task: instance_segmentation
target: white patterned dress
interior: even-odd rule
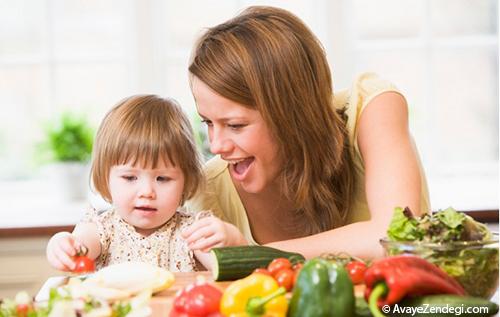
[[[91,222],[97,225],[101,246],[101,254],[96,260],[96,270],[109,265],[130,261],[140,261],[149,263],[166,269],[173,272],[183,272],[196,271],[203,268],[196,260],[193,253],[189,248],[185,240],[181,238],[180,232],[195,221],[194,215],[178,211],[161,227],[149,236],[143,236],[135,231],[134,227],[123,220],[114,209],[107,210],[99,213],[94,209],[89,209],[82,220],[82,222]]]

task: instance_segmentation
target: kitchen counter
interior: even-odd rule
[[[6,206],[0,213],[0,238],[28,237],[39,236],[50,236],[59,231],[72,231],[73,227],[83,215],[89,203],[83,202],[65,202],[37,201],[37,204],[29,203],[23,204],[23,207],[16,207],[16,212],[9,214],[9,201]]]

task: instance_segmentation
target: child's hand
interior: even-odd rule
[[[181,236],[187,241],[188,245],[191,250],[200,250],[207,253],[211,248],[228,246],[241,245],[247,244],[247,242],[243,236],[235,226],[225,222],[214,216],[209,216],[196,221],[181,233]]]
[[[75,263],[73,258],[77,253],[82,246],[76,239],[72,233],[66,232],[59,232],[52,237],[48,243],[46,252],[47,258],[52,267],[58,270],[65,271],[72,271],[75,267]]]

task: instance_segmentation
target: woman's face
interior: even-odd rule
[[[198,113],[207,126],[211,153],[218,155],[229,164],[229,171],[234,183],[248,193],[258,193],[264,190],[271,184],[275,183],[277,177],[282,166],[281,160],[278,159],[278,147],[259,111],[244,106],[221,96],[216,93],[198,78],[194,77],[192,84],[193,95],[196,101]]]

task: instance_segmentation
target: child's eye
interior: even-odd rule
[[[133,181],[137,179],[136,176],[130,176],[126,175],[121,177],[127,181]]]
[[[162,182],[167,182],[171,180],[171,178],[166,176],[158,176],[157,179],[157,181]]]

